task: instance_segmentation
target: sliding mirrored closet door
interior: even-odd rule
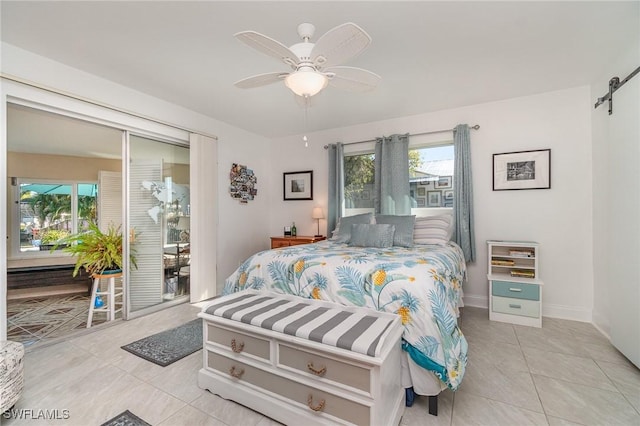
[[[190,148],[132,134],[129,137],[128,188],[128,198],[129,250],[135,257],[137,267],[130,267],[128,293],[128,316],[133,316],[159,304],[182,301],[188,297],[190,284],[190,216],[191,210],[189,176],[190,172],[189,155]]]

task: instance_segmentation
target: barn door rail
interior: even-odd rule
[[[609,107],[608,111],[610,116],[613,111],[613,93],[616,91],[632,78],[640,72],[640,67],[638,67],[630,74],[626,78],[621,81],[619,77],[614,77],[610,79],[609,84],[609,91],[603,96],[598,98],[595,104],[594,108],[596,108],[608,100]]]

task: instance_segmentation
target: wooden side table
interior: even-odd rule
[[[297,245],[315,243],[321,241],[326,240],[325,236],[318,237],[312,236],[298,236],[294,237],[288,236],[278,236],[276,237],[271,237],[271,249],[283,247],[287,247]]]

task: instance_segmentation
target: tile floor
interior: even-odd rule
[[[469,364],[463,383],[457,392],[446,391],[441,394],[438,417],[427,415],[427,398],[419,398],[413,407],[406,409],[401,425],[640,425],[640,371],[615,350],[593,326],[583,323],[545,318],[542,330],[487,321],[487,310],[466,307],[460,324],[469,342]],[[68,410],[68,420],[31,420],[3,419],[3,425],[98,425],[127,409],[153,425],[167,426],[192,425],[223,425],[264,426],[278,424],[253,411],[198,388],[196,379],[203,355],[198,352],[165,368],[153,364],[120,349],[122,345],[154,333],[174,327],[193,318],[200,308],[184,304],[139,319],[100,326],[98,332],[85,332],[64,342],[33,347],[25,355],[25,390],[16,408],[32,410]]]

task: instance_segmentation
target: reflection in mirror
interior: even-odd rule
[[[7,177],[12,186],[8,194],[7,226],[9,237],[8,266],[13,267],[67,263],[71,262],[62,251],[50,251],[57,241],[67,235],[84,229],[89,221],[98,219],[99,214],[97,201],[99,175],[101,171],[121,172],[122,131],[96,124],[12,103],[7,103]]]

